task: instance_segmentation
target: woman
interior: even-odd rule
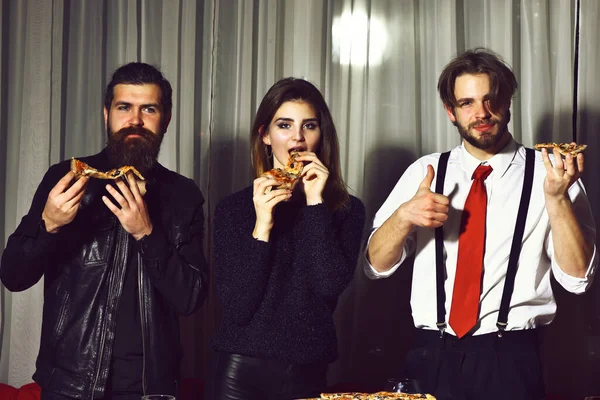
[[[337,346],[333,315],[337,300],[352,278],[359,252],[365,215],[364,206],[360,200],[348,194],[341,176],[337,134],[328,107],[317,88],[305,80],[288,78],[278,81],[267,93],[260,104],[252,129],[251,140],[253,164],[256,178],[251,186],[226,198],[217,205],[214,220],[215,277],[218,296],[223,307],[223,322],[212,345],[216,352],[207,389],[209,399],[293,399],[318,395],[325,387],[327,365],[337,357]],[[263,174],[272,168],[284,168],[292,151],[300,152],[296,160],[305,163],[301,176],[293,190],[277,187],[281,182]]]

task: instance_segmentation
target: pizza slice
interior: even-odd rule
[[[345,393],[321,393],[321,399],[334,400],[367,400],[368,393],[352,392],[347,392]]]
[[[551,142],[547,143],[542,143],[534,145],[534,150],[540,150],[544,148],[551,152],[555,148],[557,148],[559,152],[563,155],[572,154],[570,155],[575,156],[579,153],[581,153],[587,149],[587,145],[578,144],[562,143],[558,143]]]
[[[102,172],[77,159],[72,158],[71,163],[71,171],[74,172],[77,178],[85,176],[101,179],[107,179],[114,180],[125,176],[126,173],[130,171],[134,173],[140,180],[145,180],[141,173],[133,166],[124,166],[117,168],[111,170],[106,172]]]
[[[434,396],[427,394],[411,394],[383,391],[375,393],[362,393],[358,392],[338,393],[321,393],[321,399],[334,400],[416,400],[420,399],[431,400],[435,400]]]
[[[288,161],[286,165],[283,169],[279,168],[274,168],[264,173],[264,175],[269,176],[275,179],[282,183],[278,186],[274,187],[276,189],[283,189],[281,188],[293,189],[295,185],[301,176],[304,165],[301,161],[297,161],[296,159],[300,154],[296,151],[292,151],[289,156]]]
[[[376,393],[370,394],[367,398],[367,400],[413,400],[422,399],[431,400],[435,400],[434,396],[427,394],[414,394],[391,392],[385,391],[381,391]]]

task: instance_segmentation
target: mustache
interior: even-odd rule
[[[500,120],[495,118],[490,118],[488,119],[481,120],[471,123],[469,126],[469,128],[474,128],[481,125],[496,125],[500,123]]]
[[[149,130],[143,127],[135,126],[130,126],[121,129],[114,133],[115,140],[120,141],[124,140],[127,136],[132,135],[138,135],[145,139],[149,141],[153,141],[155,139],[155,135]]]

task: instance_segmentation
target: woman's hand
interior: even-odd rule
[[[323,202],[323,193],[329,175],[329,171],[313,152],[300,152],[297,160],[306,163],[302,171],[302,181],[306,198],[307,205],[315,205]]]
[[[268,189],[281,183],[272,178],[263,176],[254,180],[253,187],[253,199],[256,215],[256,223],[252,234],[254,238],[267,242],[269,241],[270,232],[274,224],[273,213],[274,207],[281,202],[289,199],[291,195],[291,191],[287,189],[282,189],[268,190]]]

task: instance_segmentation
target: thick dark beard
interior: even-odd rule
[[[147,174],[154,166],[157,162],[161,144],[164,134],[162,133],[155,134],[145,128],[132,126],[120,130],[114,133],[108,128],[107,150],[110,163],[112,167],[132,166],[139,170],[142,175]],[[132,134],[138,134],[140,137],[127,140],[127,137]]]
[[[483,150],[487,150],[495,148],[498,144],[503,141],[508,132],[508,127],[507,127],[511,117],[510,110],[507,110],[504,117],[486,119],[473,123],[466,127],[458,123],[458,120],[455,120],[454,124],[457,128],[462,138],[474,147]],[[483,136],[479,139],[474,137],[469,134],[469,130],[481,124],[493,124],[498,126],[498,132],[495,136],[487,135]]]

